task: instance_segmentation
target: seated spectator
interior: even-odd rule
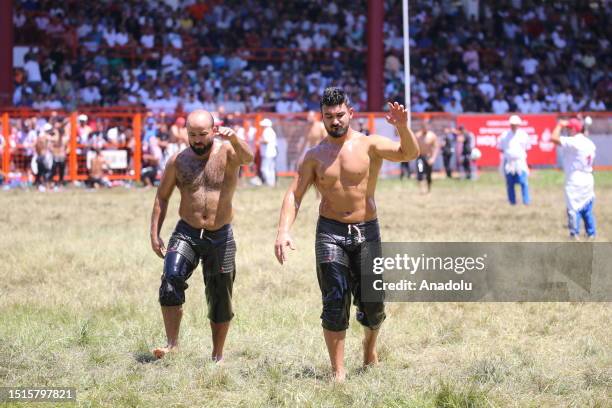
[[[110,181],[107,176],[108,172],[108,165],[100,149],[94,149],[94,156],[91,161],[91,166],[89,170],[89,177],[86,183],[87,187],[94,189],[98,189],[102,187],[111,187]]]

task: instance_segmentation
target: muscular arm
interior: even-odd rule
[[[236,156],[239,165],[245,165],[249,164],[254,160],[254,156],[245,140],[238,137],[239,136],[235,136],[230,139],[230,141]]]
[[[176,154],[167,162],[155,199],[151,217],[150,234],[152,247],[155,253],[162,258],[165,256],[165,247],[163,242],[159,235],[165,218],[168,206],[169,200],[176,184],[176,166],[175,168]]]
[[[286,247],[288,246],[294,250],[293,243],[289,234],[289,230],[295,220],[303,198],[310,185],[314,182],[315,172],[315,162],[309,158],[308,153],[299,168],[298,173],[285,195],[280,214],[277,237],[275,244],[275,254],[279,262],[283,264],[286,259]]]
[[[383,159],[395,162],[400,162],[413,160],[417,158],[419,154],[419,147],[414,133],[408,128],[407,124],[400,124],[395,127],[400,137],[400,142],[395,142],[385,137],[379,136],[371,136],[373,144],[374,153]]]
[[[229,141],[232,147],[229,157],[231,162],[237,166],[249,164],[253,161],[254,156],[245,140],[239,137],[233,129],[226,127],[219,127],[218,134],[223,140]]]
[[[400,137],[400,143],[394,142],[387,138],[380,136],[374,136],[372,139],[373,142],[371,146],[375,155],[379,156],[380,158],[396,162],[409,161],[418,157],[419,153],[418,143],[414,134],[408,127],[408,112],[406,108],[397,102],[391,103],[390,101],[388,104],[389,109],[389,113],[386,117],[387,122],[395,127]]]

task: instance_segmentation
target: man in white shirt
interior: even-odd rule
[[[27,81],[29,83],[37,83],[42,81],[40,66],[36,58],[30,55],[26,57],[26,61],[23,68],[26,73]]]
[[[261,155],[262,159],[261,168],[264,183],[269,186],[275,186],[276,180],[276,168],[277,144],[277,135],[273,129],[271,120],[266,118],[261,121],[260,124],[263,128],[261,140]]]
[[[495,98],[491,103],[491,106],[493,113],[498,114],[503,114],[507,113],[510,109],[510,108],[508,103],[501,94],[497,94]]]
[[[584,221],[587,238],[594,238],[596,233],[595,220],[593,213],[594,194],[593,161],[595,157],[596,148],[593,142],[584,135],[584,126],[580,120],[575,118],[570,120],[561,120],[552,132],[551,139],[553,143],[559,145],[565,174],[565,192],[568,220],[568,226],[571,239],[579,238],[580,220]],[[570,136],[560,136],[562,128],[567,130]]]
[[[518,128],[522,122],[519,116],[513,115],[508,119],[511,129],[505,132],[498,142],[498,149],[502,154],[501,166],[506,179],[507,193],[508,199],[511,205],[516,205],[515,184],[518,183],[521,187],[522,199],[524,205],[528,205],[530,201],[528,182],[527,150],[530,148],[530,142],[528,134],[523,130]]]

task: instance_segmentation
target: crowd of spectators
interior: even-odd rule
[[[131,117],[107,115],[89,115],[82,113],[76,117],[76,131],[72,131],[70,118],[52,110],[50,115],[39,115],[23,118],[11,118],[7,140],[9,146],[5,146],[5,138],[0,135],[0,157],[5,147],[10,149],[10,160],[6,178],[0,171],[0,185],[6,189],[33,185],[42,191],[51,189],[58,190],[63,188],[72,169],[77,178],[76,185],[83,185],[93,188],[116,186],[142,185],[148,188],[156,185],[168,159],[174,154],[188,147],[188,141],[185,116],[147,113],[142,123],[140,143],[140,183],[135,183],[135,152],[137,148]],[[257,148],[255,138],[256,128],[252,120],[239,119],[230,114],[221,116],[215,114],[215,122],[220,125],[231,126],[249,145],[254,152]],[[260,162],[252,165],[250,170],[258,175]],[[77,163],[69,163],[69,157],[74,154]],[[264,119],[271,132],[271,120]],[[74,132],[74,145],[70,138]]]
[[[302,0],[278,2],[255,0],[199,1],[194,0],[126,1],[111,0],[87,3],[74,0],[15,0],[14,22],[16,43],[32,44],[17,74],[13,104],[41,109],[71,109],[83,105],[108,106],[140,105],[154,112],[189,111],[199,107],[214,111],[240,112],[261,111],[291,112],[317,110],[319,95],[330,83],[346,88],[358,110],[366,110],[366,33],[367,5],[365,0]],[[466,14],[457,0],[410,1],[411,87],[412,111],[493,112],[601,111],[611,109],[612,79],[610,70],[612,27],[612,2],[603,0],[583,1],[558,0],[545,2],[526,0],[481,1],[478,19]],[[385,67],[384,95],[387,100],[403,100],[404,78],[402,62],[402,0],[386,0],[384,29]],[[51,46],[44,39],[53,39]]]

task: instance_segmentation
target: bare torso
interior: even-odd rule
[[[238,168],[229,172],[227,164],[228,157],[227,148],[221,143],[216,140],[208,159],[202,159],[197,156],[188,148],[177,155],[175,164],[176,170],[176,184],[180,191],[181,195],[179,214],[182,219],[195,228],[203,228],[209,230],[216,230],[231,222],[233,216],[232,199],[236,188],[238,177]]]
[[[103,178],[104,176],[104,171],[106,162],[105,161],[104,157],[100,155],[93,158],[91,164],[91,176],[94,178]]]
[[[36,139],[35,146],[35,150],[37,155],[42,156],[46,155],[48,151],[48,147],[49,141],[48,137],[44,134],[42,134]]]
[[[62,137],[57,131],[56,134],[52,137],[51,142],[51,148],[54,159],[58,160],[59,159],[65,159],[67,151],[67,145],[66,147],[68,141],[66,137]]]
[[[437,137],[434,132],[428,131],[426,133],[419,131],[416,135],[420,151],[420,155],[429,158],[433,155],[436,147]]]
[[[377,217],[374,196],[377,179],[383,160],[372,157],[370,150],[370,142],[366,136],[355,131],[351,131],[348,139],[340,146],[329,142],[325,140],[307,152],[305,160],[313,162],[315,175],[314,184],[320,192],[322,197],[319,209],[320,215],[324,217],[347,223],[354,223],[372,220]]]

